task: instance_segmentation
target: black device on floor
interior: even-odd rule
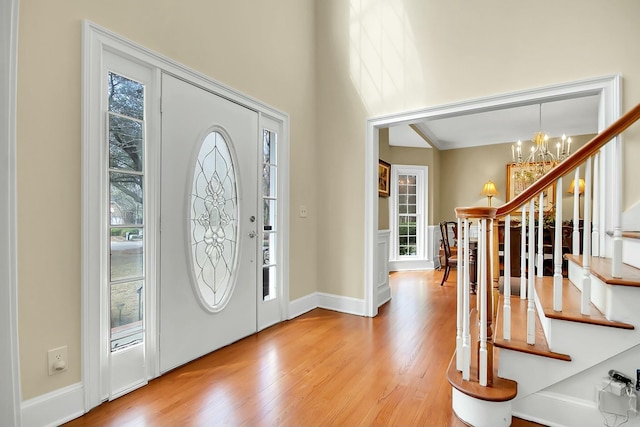
[[[640,391],[640,369],[637,369],[637,377],[636,386],[636,390]]]
[[[614,380],[617,381],[624,383],[625,385],[629,385],[633,384],[633,380],[624,374],[618,371],[611,369],[608,373],[609,377]]]

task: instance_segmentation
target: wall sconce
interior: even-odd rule
[[[490,180],[486,183],[485,183],[482,191],[480,194],[488,197],[488,205],[491,206],[491,198],[499,194],[496,187],[494,182]]]
[[[581,195],[584,193],[585,187],[585,181],[582,177],[579,180],[578,190],[578,194]],[[567,192],[570,194],[574,194],[575,190],[575,179],[571,181],[569,188]]]

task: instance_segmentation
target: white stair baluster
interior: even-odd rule
[[[562,297],[563,277],[562,273],[563,255],[562,250],[563,252],[562,238],[563,234],[562,219],[562,190],[556,191],[556,206],[555,223],[554,246],[553,254],[554,254],[554,311],[562,311],[563,303]],[[563,179],[561,176],[556,183],[556,189],[563,189]]]
[[[463,380],[468,381],[470,378],[471,352],[470,323],[470,288],[469,275],[467,269],[469,262],[469,223],[468,218],[464,218],[464,231],[462,237],[462,254],[460,254],[460,236],[458,238],[458,257],[463,256],[463,270],[462,272],[464,284],[463,290],[464,320],[463,331],[463,368],[462,370]],[[457,232],[460,234],[460,230]]]
[[[487,289],[486,258],[487,254],[486,235],[486,219],[482,218],[479,222],[479,231],[478,242],[479,246],[477,259],[479,274],[479,287],[478,294],[479,298],[480,330],[479,361],[478,370],[479,368],[479,383],[483,386],[487,386],[487,369],[488,363],[487,340]]]
[[[529,227],[528,252],[529,256],[528,271],[528,283],[527,296],[528,300],[527,311],[527,344],[535,344],[535,317],[534,288],[534,283],[535,279],[534,275],[535,253],[534,246],[535,242],[534,238],[535,231],[534,224],[535,212],[534,199],[532,198],[529,205]]]
[[[599,173],[600,167],[600,154],[596,153],[594,156],[593,171],[593,196],[592,225],[591,254],[596,257],[600,257],[600,179]]]
[[[544,194],[542,191],[539,195],[538,228],[537,251],[537,276],[542,278],[543,274],[544,254],[543,252],[544,248],[543,246],[544,214]]]
[[[520,280],[520,299],[526,299],[527,295],[526,265],[527,256],[526,255],[526,230],[527,206],[526,204],[522,206],[521,229],[521,240],[520,263],[520,273],[521,271]]]
[[[461,255],[459,237],[460,239],[461,223],[461,219],[457,217],[457,223],[458,241],[456,242],[458,253],[457,257],[456,278],[457,300],[457,311],[456,340],[456,368],[459,372],[463,370],[463,337],[462,339],[463,331],[464,315],[463,304],[463,297],[464,293],[462,275],[461,273],[462,267]]]
[[[613,246],[612,259],[612,277],[617,278],[622,278],[622,248],[623,244],[622,237],[622,171],[623,167],[621,138],[618,136],[611,141],[613,148],[613,156],[614,166],[611,173],[613,178],[612,199]]]
[[[505,219],[504,230],[504,236],[503,257],[504,261],[503,302],[503,334],[505,340],[510,340],[511,322],[511,306],[510,302],[511,296],[511,256],[510,252],[511,238],[510,234],[511,224],[511,215],[507,214]]]
[[[579,189],[580,167],[576,167],[574,177],[574,195],[573,193],[574,200],[573,219],[572,252],[574,256],[580,255],[580,239],[579,224],[580,220],[579,215]]]
[[[590,157],[586,160],[585,171],[584,210],[583,235],[583,270],[581,312],[584,316],[590,314],[591,286],[590,258],[591,250],[591,233],[589,229],[591,225],[591,198],[592,172],[591,168],[592,164],[592,158]]]

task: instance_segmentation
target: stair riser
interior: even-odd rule
[[[640,240],[636,239],[623,239],[623,262],[630,265],[640,269]]]
[[[518,382],[518,399],[537,392],[586,370],[640,344],[640,333],[633,331],[579,323],[562,321],[551,319],[550,324],[553,337],[546,337],[552,350],[561,353],[570,354],[573,359],[569,362],[501,348],[499,353],[500,361],[498,368],[498,376]],[[550,341],[555,338],[556,345],[554,349]]]
[[[572,362],[567,362],[510,350],[500,349],[499,376],[518,381],[518,398],[524,397],[579,373],[620,353],[640,343],[640,332],[636,330],[628,330],[550,319],[541,318],[542,324],[547,323],[550,332],[547,336],[547,340],[552,351],[572,355]],[[539,374],[544,371],[544,375]]]
[[[591,302],[604,314],[607,319],[614,321],[626,322],[633,324],[637,323],[639,308],[640,310],[640,289],[636,287],[610,285],[605,283],[594,275],[590,275],[591,297]],[[584,271],[582,267],[573,262],[568,262],[568,268],[569,278],[578,289],[582,290],[584,282]]]

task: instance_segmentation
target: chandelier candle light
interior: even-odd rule
[[[521,140],[518,140],[516,144],[511,146],[512,154],[512,162],[518,166],[518,170],[513,177],[516,188],[516,194],[523,190],[542,176],[549,170],[565,159],[570,156],[572,139],[564,134],[556,143],[556,150],[555,154],[549,149],[550,139],[548,135],[540,130],[533,137],[529,155],[525,158],[523,152],[524,148]],[[542,129],[541,103],[539,106],[539,128]]]

